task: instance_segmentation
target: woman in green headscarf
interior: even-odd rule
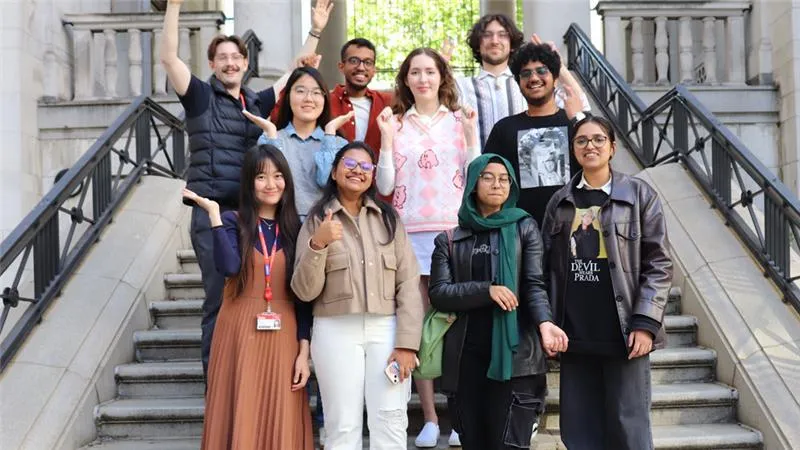
[[[554,324],[542,274],[543,245],[538,225],[525,211],[515,207],[520,190],[509,162],[498,155],[485,153],[469,165],[463,199],[459,212],[459,226],[450,233],[443,233],[436,238],[432,262],[429,292],[433,307],[444,312],[456,312],[458,317],[444,338],[442,389],[451,396],[450,407],[456,412],[454,425],[459,433],[464,450],[484,450],[528,448],[539,416],[543,410],[546,387],[547,356],[567,350],[567,335]]]

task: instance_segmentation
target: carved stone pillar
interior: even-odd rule
[[[705,82],[709,84],[717,84],[716,48],[716,42],[715,33],[716,19],[713,17],[705,17],[703,20],[703,40],[704,62],[706,77]]]
[[[643,27],[643,17],[633,17],[631,20],[631,60],[633,76],[632,84],[639,85],[644,83],[644,50]]]
[[[692,26],[692,17],[681,17],[679,20],[679,53],[680,83],[692,83],[694,80],[693,53]]]
[[[185,27],[179,27],[179,44],[178,53],[179,57],[189,68],[192,73],[196,73],[192,63],[191,53],[190,32],[189,28]]]
[[[746,76],[745,67],[745,34],[744,17],[741,15],[737,16],[731,16],[727,18],[728,48],[728,64],[729,82],[737,84],[744,84]]]
[[[212,71],[206,61],[207,60],[206,51],[208,45],[211,41],[219,32],[215,26],[204,26],[199,29],[199,31],[195,37],[201,51],[198,52],[200,60],[196,61],[197,73],[200,78],[204,80],[208,78],[212,75]]]
[[[668,51],[669,43],[667,29],[667,18],[663,16],[655,17],[655,58],[656,66],[657,84],[669,84],[669,58]]]
[[[154,95],[166,95],[167,83],[167,79],[166,70],[161,63],[160,46],[163,33],[163,28],[158,28],[153,30],[154,34],[154,52],[153,63],[154,61],[153,73]]]
[[[617,16],[603,16],[604,36],[604,55],[612,66],[624,77],[626,77],[627,71],[625,53],[625,31],[622,25],[621,17]]]
[[[130,94],[135,97],[142,94],[142,59],[141,36],[141,31],[138,29],[129,29],[128,31],[130,48],[128,52],[129,64]]]
[[[104,57],[105,69],[104,73],[105,77],[105,93],[106,97],[113,98],[117,96],[117,90],[116,92],[118,74],[117,71],[117,61],[118,55],[116,41],[116,31],[112,29],[104,29],[105,41],[105,46]]]
[[[93,94],[92,90],[93,84],[91,68],[91,48],[92,38],[90,30],[75,30],[73,42],[74,68],[74,81],[75,91],[74,96],[75,100],[83,100],[92,98]]]

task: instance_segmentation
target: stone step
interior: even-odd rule
[[[199,435],[202,428],[204,403],[201,395],[187,398],[151,398],[117,399],[100,405],[94,410],[100,437],[122,438],[133,437],[145,438],[188,437]],[[652,390],[653,407],[651,412],[653,426],[733,423],[735,416],[735,405],[738,395],[734,389],[717,383],[687,383],[685,384],[653,385]],[[551,389],[547,399],[547,409],[541,428],[550,431],[559,430],[558,389]],[[417,433],[423,425],[422,413],[418,395],[414,392],[408,405],[409,417],[409,433]],[[443,430],[451,429],[447,411],[447,402],[444,395],[436,394],[435,403]],[[312,410],[316,407],[316,396],[310,398]]]
[[[182,329],[199,328],[201,324],[203,298],[199,299],[185,299],[154,301],[150,303],[149,309],[155,325],[158,329]]]
[[[687,315],[668,315],[664,317],[664,324],[667,334],[667,347],[692,347],[696,345],[697,341],[697,321],[696,317]]]
[[[183,273],[200,273],[200,268],[194,251],[190,249],[186,250],[177,250],[177,257]]]
[[[203,289],[202,278],[200,272],[194,273],[169,273],[164,275],[164,282],[167,289],[168,299],[201,299],[205,297],[205,293]]]
[[[734,388],[718,383],[675,383],[671,384],[652,385],[652,399],[651,418],[652,426],[732,423],[735,419],[735,410],[738,393]],[[544,429],[553,430],[559,430],[558,389],[549,389],[546,412],[544,419]]]
[[[135,363],[120,365],[114,370],[118,387],[118,393],[121,398],[155,398],[203,396],[204,389],[202,366],[198,359],[194,361],[174,361]],[[652,384],[703,382],[713,381],[714,375],[714,367],[716,354],[712,349],[696,348],[668,348],[651,353],[651,376]],[[553,361],[548,377],[548,385],[551,389],[559,387],[558,364]],[[312,391],[316,388],[312,377],[309,387]]]
[[[137,362],[163,361],[200,361],[201,332],[200,327],[192,329],[178,329],[160,330],[154,329],[135,332],[133,336]]]

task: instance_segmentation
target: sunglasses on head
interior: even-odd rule
[[[352,158],[347,157],[343,157],[342,162],[345,168],[349,170],[354,170],[358,165],[365,172],[371,172],[374,170],[375,166],[372,162],[360,162]]]

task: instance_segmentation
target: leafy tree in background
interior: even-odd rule
[[[388,87],[393,85],[396,72],[406,55],[414,48],[424,46],[439,50],[446,39],[450,38],[455,44],[451,65],[457,75],[471,75],[478,67],[466,42],[467,35],[473,23],[479,19],[480,13],[479,0],[348,0],[348,38],[361,37],[369,39],[376,45],[378,71],[375,78],[376,87]]]

